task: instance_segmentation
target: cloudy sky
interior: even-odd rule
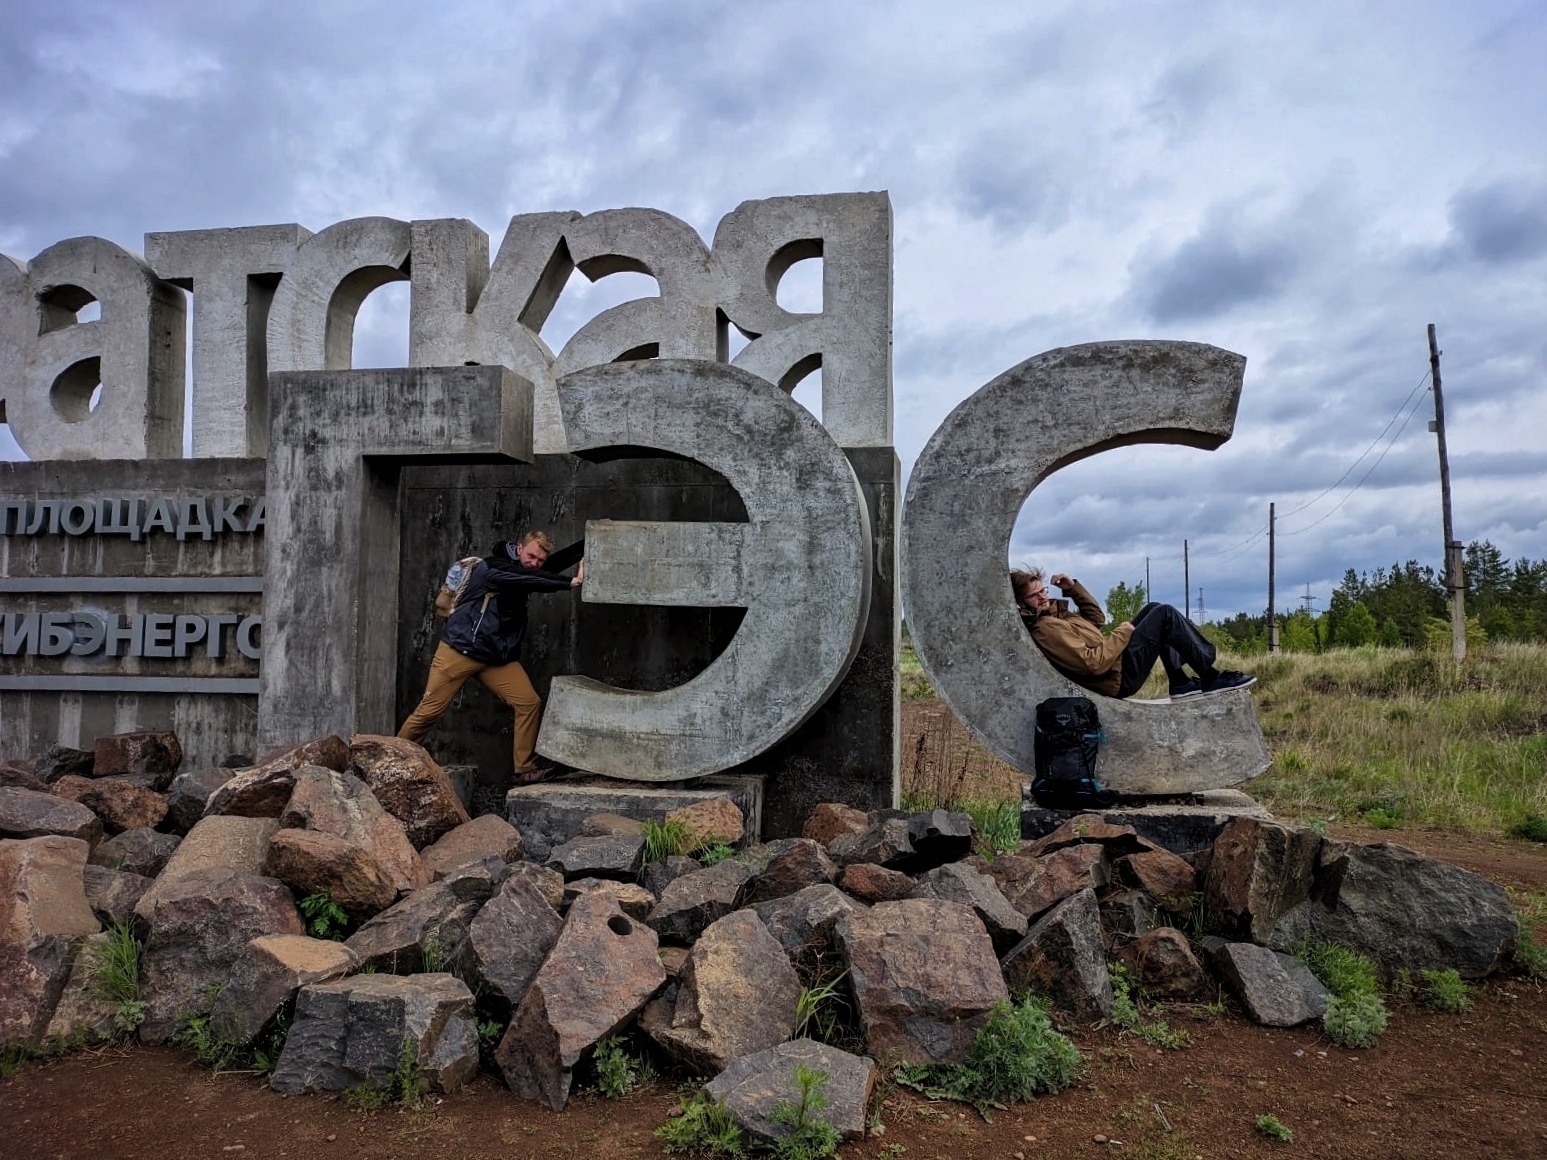
[[[1018,526],[1011,556],[1076,573],[1097,590],[1141,579],[1149,557],[1155,598],[1182,603],[1182,539],[1209,618],[1265,606],[1267,504],[1278,503],[1280,607],[1309,590],[1320,609],[1344,569],[1441,559],[1441,525],[1425,324],[1439,326],[1458,538],[1492,540],[1510,557],[1547,555],[1547,8],[1537,0],[1303,0],[1298,4],[1085,0],[1079,3],[757,2],[289,3],[11,0],[0,33],[0,252],[25,261],[61,238],[96,233],[140,252],[144,232],[295,221],[314,229],[351,216],[470,217],[498,240],[511,213],[647,205],[679,215],[705,234],[743,198],[886,188],[894,204],[897,445],[905,471],[948,411],[999,372],[1049,347],[1120,337],[1188,338],[1234,349],[1249,358],[1235,438],[1215,454],[1164,447],[1097,457],[1059,473],[1034,494]],[[406,286],[373,294],[357,333],[358,365],[398,365],[406,358]],[[572,283],[544,334],[554,346],[602,305],[640,294],[639,276]],[[799,266],[784,294],[798,308],[820,292]]]

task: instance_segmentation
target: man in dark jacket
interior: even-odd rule
[[[1053,667],[1070,680],[1094,692],[1117,698],[1129,698],[1143,686],[1157,658],[1165,666],[1171,699],[1220,692],[1253,684],[1256,678],[1235,671],[1215,669],[1216,649],[1175,607],[1157,603],[1146,604],[1135,617],[1104,636],[1100,630],[1106,618],[1099,604],[1078,581],[1058,572],[1050,580],[1078,609],[1070,612],[1065,601],[1050,600],[1040,570],[1011,572],[1012,588],[1026,627]],[[1189,677],[1183,665],[1190,666],[1198,677]]]
[[[584,576],[584,540],[555,552],[552,540],[543,531],[529,531],[516,542],[499,544],[475,569],[446,623],[433,658],[426,689],[418,706],[400,728],[398,736],[416,742],[439,720],[465,681],[474,675],[515,712],[513,756],[517,780],[526,784],[540,779],[546,771],[538,765],[534,756],[542,703],[518,659],[527,626],[527,599],[531,594],[562,591],[581,586]],[[558,575],[578,562],[580,566],[574,578]]]

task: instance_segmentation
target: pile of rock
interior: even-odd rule
[[[163,1043],[189,1015],[205,1016],[218,1039],[247,1044],[294,1011],[272,1086],[291,1093],[387,1082],[407,1050],[431,1088],[452,1091],[478,1068],[477,1016],[507,1023],[493,1057],[513,1092],[561,1109],[582,1064],[600,1040],[633,1029],[683,1068],[717,1077],[715,1090],[754,1132],[777,1133],[769,1114],[800,1062],[829,1073],[829,1114],[843,1131],[858,1133],[875,1070],[870,1060],[805,1040],[792,1042],[803,979],[841,972],[868,1056],[886,1062],[961,1063],[996,1005],[1027,988],[1048,996],[1071,1019],[1096,1020],[1112,1013],[1108,960],[1120,959],[1151,994],[1172,999],[1214,997],[1222,981],[1260,1022],[1288,1026],[1321,1013],[1320,985],[1286,952],[1307,936],[1350,945],[1388,968],[1454,967],[1473,978],[1494,970],[1511,951],[1518,927],[1505,893],[1477,876],[1393,845],[1353,846],[1259,817],[1237,817],[1209,847],[1180,855],[1096,814],[1075,815],[1047,835],[987,860],[965,815],[817,807],[800,837],[750,845],[712,866],[679,856],[645,864],[646,835],[631,819],[599,815],[539,864],[525,857],[521,833],[496,814],[469,819],[444,772],[420,747],[392,737],[323,738],[268,756],[246,768],[170,775],[170,746],[110,739],[122,762],[54,755],[11,770],[0,800],[0,1041],[32,1042],[77,1030],[99,1036],[111,1022],[77,962],[105,922],[129,923],[143,939],[141,1039]],[[343,943],[307,937],[297,901],[326,892],[356,928]],[[720,799],[679,820],[699,836],[736,843],[742,823]]]

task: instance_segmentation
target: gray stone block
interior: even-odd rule
[[[797,1039],[735,1060],[704,1088],[709,1096],[726,1107],[741,1128],[760,1140],[775,1142],[788,1138],[793,1130],[773,1115],[781,1104],[799,1105],[800,1091],[794,1080],[794,1069],[801,1066],[828,1077],[820,1091],[827,1104],[819,1114],[847,1140],[863,1139],[867,1124],[866,1114],[876,1074],[874,1061],[807,1039]]]
[[[1016,517],[1035,486],[1061,466],[1109,449],[1145,442],[1180,443],[1212,450],[1232,434],[1245,360],[1241,356],[1200,344],[1150,340],[1090,344],[1044,352],[1001,374],[956,408],[927,443],[910,476],[901,535],[902,593],[918,657],[942,699],[987,748],[1020,771],[1033,773],[1034,705],[1051,696],[1088,695],[1095,699],[1107,737],[1097,772],[1104,785],[1123,793],[1176,793],[1234,785],[1265,770],[1270,761],[1248,690],[1171,702],[1119,700],[1088,693],[1057,673],[1026,632],[1013,599],[1005,562]]]
[[[1302,963],[1288,955],[1249,943],[1221,943],[1208,946],[1214,967],[1237,995],[1254,1021],[1268,1026],[1293,1027],[1325,1014],[1327,990]]]
[[[1272,821],[1272,815],[1247,795],[1235,790],[1215,790],[1156,801],[1139,797],[1098,813],[1109,824],[1131,826],[1138,835],[1174,853],[1189,854],[1209,848],[1229,823],[1237,817],[1249,817]],[[1029,783],[1023,784],[1022,839],[1035,839],[1050,833],[1084,811],[1050,810],[1037,805],[1030,794]]]

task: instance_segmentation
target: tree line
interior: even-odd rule
[[[1318,616],[1304,607],[1278,614],[1280,647],[1286,651],[1308,651],[1373,644],[1391,647],[1450,647],[1449,607],[1442,573],[1411,560],[1365,573],[1349,568],[1332,594],[1327,610]],[[1547,641],[1547,561],[1521,558],[1512,562],[1487,540],[1470,542],[1464,550],[1465,605],[1469,645],[1491,640]],[[1231,651],[1248,654],[1267,651],[1266,616],[1241,614],[1200,626],[1204,634]],[[1128,618],[1144,604],[1144,587],[1120,584],[1108,592],[1107,604],[1115,623]]]

